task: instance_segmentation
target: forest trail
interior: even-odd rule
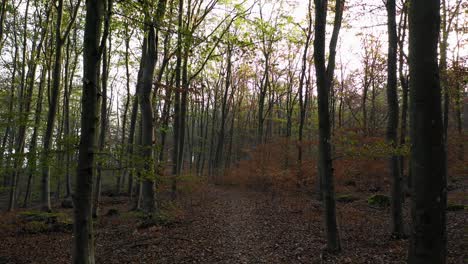
[[[146,254],[152,260],[144,263],[311,263],[303,259],[305,254],[310,254],[312,249],[311,239],[305,239],[304,235],[310,231],[302,228],[311,228],[303,219],[302,215],[303,211],[292,207],[288,209],[277,207],[277,201],[270,194],[231,188],[213,187],[206,195],[201,203],[194,202],[193,208],[186,220],[160,233],[164,237],[158,240],[165,241],[169,243],[147,243],[140,245],[145,252],[152,252],[157,251],[158,256],[150,257]],[[315,233],[315,238],[320,237],[320,221],[316,221]],[[319,239],[319,243],[324,242]]]

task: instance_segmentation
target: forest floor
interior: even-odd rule
[[[179,198],[177,207],[172,203],[163,204],[164,211],[171,215],[162,224],[149,227],[143,227],[137,213],[129,212],[128,197],[103,197],[102,216],[96,221],[96,255],[97,263],[373,263],[405,263],[408,240],[393,240],[388,230],[390,216],[388,208],[375,208],[367,206],[367,194],[361,194],[356,201],[337,204],[337,216],[340,229],[343,252],[338,255],[324,254],[322,249],[326,243],[323,230],[322,207],[318,201],[304,195],[274,195],[270,193],[247,190],[239,188],[209,185],[194,193]],[[70,230],[39,232],[29,229],[19,217],[21,210],[11,213],[1,213],[0,218],[0,263],[69,263],[71,258],[71,245],[72,235]],[[448,213],[448,263],[463,263],[467,260],[466,221],[467,209]],[[65,214],[72,215],[71,209],[59,210]],[[408,223],[408,208],[405,204],[405,218]]]

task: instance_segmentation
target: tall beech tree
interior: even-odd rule
[[[152,5],[146,1],[145,12],[145,32],[147,32],[146,42],[146,50],[145,55],[142,59],[143,68],[142,73],[142,85],[138,95],[139,99],[142,116],[142,153],[144,160],[144,167],[142,191],[143,204],[142,209],[149,214],[155,212],[154,183],[154,162],[155,162],[153,149],[154,141],[154,134],[153,111],[151,101],[151,95],[153,84],[154,73],[157,57],[157,48],[158,46],[155,28],[159,28],[163,20],[166,9],[167,0],[159,0],[157,4],[156,15],[153,21],[151,13]]]
[[[436,264],[445,264],[447,251],[446,224],[446,218],[445,211],[447,198],[446,179],[446,153],[444,141],[444,128],[442,120],[441,93],[437,51],[440,27],[440,0],[434,0],[424,1],[420,0],[412,0],[409,7],[409,43],[410,109],[411,162],[410,167],[412,179],[412,189],[411,210],[412,222],[408,256],[408,263],[413,264],[431,263]]]
[[[52,144],[52,137],[57,113],[58,103],[61,81],[62,57],[63,47],[75,21],[82,0],[78,0],[73,8],[73,12],[64,32],[62,28],[63,12],[63,0],[58,0],[56,7],[57,12],[55,32],[55,52],[53,72],[51,92],[49,104],[49,109],[47,117],[47,121],[46,130],[43,139],[43,154],[41,160],[42,171],[41,186],[41,198],[42,210],[51,211],[50,190],[50,155]]]
[[[387,95],[388,113],[386,139],[393,150],[398,146],[398,126],[399,112],[397,88],[397,55],[398,39],[396,25],[396,5],[395,0],[387,0],[386,5],[387,12],[388,42],[387,79]],[[392,154],[389,160],[389,165],[392,182],[392,188],[391,195],[392,199],[391,206],[392,209],[391,226],[393,237],[400,238],[404,236],[402,204],[403,195],[402,190],[402,176],[399,167],[399,158],[397,154]]]
[[[318,97],[319,138],[318,159],[318,171],[320,179],[324,205],[325,209],[325,225],[327,240],[327,249],[333,252],[339,252],[341,248],[338,228],[336,220],[336,211],[333,176],[333,164],[331,142],[331,129],[330,120],[329,97],[334,75],[335,62],[337,41],[341,25],[344,6],[344,0],[336,0],[335,5],[335,15],[332,35],[329,46],[328,62],[326,65],[325,52],[326,24],[328,0],[314,0],[315,5],[314,60],[316,71],[316,78]]]
[[[74,205],[73,246],[72,255],[74,264],[95,264],[93,223],[92,218],[92,193],[93,179],[95,172],[95,166],[94,162],[96,151],[98,122],[99,118],[98,111],[99,107],[98,102],[101,95],[99,89],[99,81],[100,61],[102,56],[103,48],[108,32],[105,31],[101,40],[101,35],[105,4],[104,0],[86,0],[86,12],[84,33],[83,68],[83,75],[81,127],[75,192],[73,197]]]

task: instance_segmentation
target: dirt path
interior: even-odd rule
[[[203,239],[202,244],[206,244],[210,245],[210,250],[214,253],[208,255],[210,260],[225,263],[271,263],[274,261],[275,247],[276,242],[274,238],[277,231],[272,228],[269,224],[271,219],[270,214],[265,211],[265,207],[269,202],[266,196],[256,193],[234,190],[220,190],[217,199],[212,203],[212,207],[205,210],[207,215],[201,217],[201,222],[204,217],[213,220],[204,224],[199,222],[193,227],[197,229],[201,227],[200,232],[208,234]]]
[[[287,208],[281,208],[275,205],[277,201],[273,200],[269,194],[233,189],[213,188],[207,195],[202,203],[194,206],[193,211],[184,221],[163,230],[150,230],[140,234],[142,239],[149,238],[141,243],[136,243],[125,245],[125,252],[130,254],[125,257],[113,254],[100,261],[108,263],[128,263],[136,261],[138,256],[138,263],[310,263],[311,254],[319,255],[313,248],[318,248],[324,242],[316,237],[321,234],[320,221],[316,219],[316,225],[310,225],[305,221],[303,211],[291,206]],[[313,232],[316,236],[307,238]]]
[[[280,208],[274,205],[275,201],[267,194],[233,189],[215,188],[204,199],[203,203],[193,208],[193,215],[187,217],[186,221],[161,231],[156,230],[157,234],[145,233],[141,236],[148,236],[149,242],[129,246],[139,251],[138,263],[292,263],[300,263],[308,241],[304,239],[304,231],[308,234],[310,230],[295,230],[291,227],[298,224],[295,218],[291,217],[281,220],[283,215],[303,213],[299,210]],[[122,263],[122,256],[114,256],[112,262]],[[128,263],[136,260],[129,256]],[[150,238],[157,236],[161,238],[154,240]],[[309,226],[302,223],[304,229]],[[284,229],[289,229],[286,235]],[[135,250],[130,255],[135,255]],[[319,234],[320,230],[315,231]]]

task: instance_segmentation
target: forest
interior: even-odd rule
[[[467,232],[468,148],[468,2],[459,0],[45,0],[0,0],[0,263],[72,263],[77,264],[116,263],[358,263],[460,264],[468,262]]]

